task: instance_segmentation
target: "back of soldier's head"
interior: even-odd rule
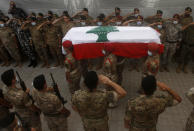
[[[156,87],[156,80],[154,76],[150,75],[149,75],[144,78],[143,79],[141,85],[144,91],[145,95],[146,95],[148,96],[153,95],[154,91],[155,93]]]
[[[159,10],[157,10],[156,14],[161,14],[162,16],[163,12],[164,11]]]
[[[14,71],[15,70],[11,69],[6,71],[1,75],[1,79],[3,83],[7,86],[11,86],[14,79],[15,79]]]
[[[88,89],[89,89],[92,93],[93,89],[97,88],[98,82],[98,76],[96,72],[94,71],[89,71],[89,73],[88,71],[84,80],[84,82]]]
[[[39,75],[38,76],[34,78],[33,83],[34,88],[40,91],[43,90],[46,83],[46,82],[45,78],[43,74]]]

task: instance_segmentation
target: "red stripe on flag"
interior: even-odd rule
[[[114,47],[113,55],[114,54],[120,56],[131,58],[140,58],[148,55],[148,47],[147,45],[152,43],[115,43],[107,42],[109,43],[88,43],[74,44],[74,54],[75,58],[79,60],[81,59],[85,59],[96,58],[104,56],[104,54],[102,52],[103,48],[104,50],[104,45],[106,44],[106,45]],[[160,53],[162,53],[164,49],[164,46],[162,44],[158,44],[158,45],[160,48],[159,54]]]

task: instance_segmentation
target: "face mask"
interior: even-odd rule
[[[0,27],[4,27],[4,24],[0,24]]]
[[[152,56],[152,51],[151,53],[148,49],[148,56]]]
[[[157,25],[158,29],[161,29],[162,27],[162,25]]]
[[[100,26],[102,25],[102,22],[97,22],[97,25]]]
[[[116,25],[121,25],[121,22],[116,22]]]
[[[31,25],[35,26],[36,24],[36,22],[32,22]]]
[[[136,17],[137,17],[140,15],[138,14],[133,15]]]
[[[173,24],[178,24],[178,21],[173,21]]]
[[[102,52],[105,56],[106,52],[105,49],[104,51],[103,49]]]
[[[142,23],[143,22],[139,21],[138,20],[137,25],[141,25]]]
[[[85,22],[81,22],[81,25],[84,26],[87,24]]]
[[[66,50],[62,47],[62,53],[63,55],[67,55],[67,54]]]

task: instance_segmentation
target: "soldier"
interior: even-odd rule
[[[102,12],[101,14],[98,14],[100,15],[96,17],[98,18],[94,21],[95,25],[100,26],[105,26],[106,25],[105,16]]]
[[[13,18],[18,18],[16,19],[22,18],[26,18],[27,16],[27,14],[22,10],[24,9],[18,8],[17,9],[15,2],[14,1],[10,1],[10,6],[8,12],[8,14],[11,14]]]
[[[10,65],[9,58],[9,57],[5,49],[1,40],[0,41],[0,58],[2,62],[3,62],[1,66],[9,66]]]
[[[0,26],[1,24],[0,31],[0,39],[1,39],[4,46],[11,56],[16,62],[15,68],[17,66],[22,67],[21,57],[19,52],[18,45],[16,43],[16,38],[14,33],[13,30],[5,25],[5,21],[4,20],[0,20]]]
[[[181,53],[179,62],[178,66],[176,70],[177,73],[181,73],[180,72],[183,68],[184,73],[188,73],[187,67],[192,57],[192,55],[194,51],[194,39],[193,34],[194,36],[194,23],[190,23],[190,24],[184,27],[182,31],[183,37],[182,36],[181,49]],[[194,68],[193,66],[192,73],[194,73]]]
[[[131,131],[156,131],[156,125],[158,120],[158,116],[164,111],[166,107],[173,106],[173,105],[181,102],[181,98],[173,90],[168,87],[163,83],[158,81],[157,82],[154,76],[152,76],[149,75],[143,79],[142,82],[142,87],[144,91],[144,94],[134,99],[129,100],[127,104],[125,116],[124,120],[125,122],[125,127],[129,129]],[[157,87],[162,91],[166,91],[163,93],[167,93],[169,95],[164,94],[158,95],[154,95],[155,90],[156,92],[156,87]]]
[[[50,17],[48,17],[48,21],[45,22],[41,24],[37,27],[37,31],[38,30],[43,32],[46,39],[46,44],[47,44],[52,55],[57,62],[54,66],[55,67],[59,66],[60,65],[61,65],[61,69],[64,65],[63,62],[63,58],[61,50],[62,46],[62,39],[61,41],[62,37],[61,30],[57,27],[52,24],[52,18]]]
[[[114,102],[127,95],[126,91],[120,86],[114,82],[109,79],[109,78],[102,75],[98,75],[93,71],[89,71],[86,76],[84,80],[85,86],[86,84],[87,89],[85,89],[79,90],[75,92],[72,98],[72,106],[75,111],[79,113],[82,119],[83,124],[85,131],[109,131],[108,120],[108,115],[107,111],[109,102]],[[100,83],[108,85],[113,88],[113,91],[104,91],[97,89],[98,83]]]
[[[138,16],[140,16],[140,10],[138,8],[134,8],[134,12],[130,13],[129,13],[125,16],[123,18],[124,21],[126,21],[138,19]]]
[[[121,26],[122,24],[123,17],[120,15],[121,11],[119,7],[115,7],[115,12],[114,12],[105,18],[105,21],[107,21],[106,25],[107,23],[107,25],[116,26]]]
[[[111,46],[105,46],[104,51],[103,49],[103,53],[105,56],[102,69],[103,70],[103,74],[111,80],[115,82],[116,83],[118,83],[117,64],[117,59],[116,55],[112,54],[112,53],[114,50],[115,49]],[[110,101],[109,106],[110,107],[112,108],[117,106],[117,103],[111,103]],[[108,91],[112,90],[112,88],[108,86],[106,86],[106,88]]]
[[[87,8],[83,8],[83,10],[79,12],[72,16],[73,19],[81,19],[82,16],[85,16],[88,24],[92,24],[93,18],[90,16],[89,15],[88,9]]]
[[[74,94],[74,92],[80,89],[80,84],[81,74],[81,70],[80,66],[78,62],[74,57],[72,53],[73,53],[73,45],[70,43],[65,43],[67,44],[63,44],[63,54],[65,55],[65,59],[64,64],[65,62],[66,79],[68,81],[69,89],[71,94]]]
[[[27,29],[29,30],[31,34],[31,38],[32,38],[30,42],[32,44],[33,44],[38,55],[43,62],[42,68],[43,67],[47,66],[45,67],[49,68],[48,57],[46,47],[47,47],[42,34],[39,29],[38,31],[37,28],[41,23],[42,21],[39,17],[39,20],[36,19],[36,17],[32,17],[29,19],[31,19],[30,21],[26,21],[22,26],[21,29],[23,30],[27,30]]]
[[[163,22],[164,21],[162,17],[163,13],[163,11],[159,10],[157,10],[156,15],[152,16],[150,16],[146,18],[145,19],[144,21],[150,24],[159,22]]]
[[[9,109],[13,108],[12,107],[12,105],[4,99],[3,91],[0,88],[0,130],[3,131],[12,131],[16,128],[17,122],[16,117],[15,119],[15,114],[10,112]]]
[[[163,71],[163,69],[168,72],[169,72],[168,65],[171,62],[172,58],[176,51],[178,45],[181,41],[182,37],[181,30],[182,32],[181,28],[182,29],[181,25],[179,23],[179,15],[177,14],[175,14],[172,19],[164,22],[163,26],[165,31],[166,39],[164,43],[164,52],[162,56],[163,57],[162,59],[162,63],[161,67]]]
[[[191,16],[192,10],[190,7],[186,7],[188,8],[185,8],[185,12],[184,13],[180,15],[180,23],[183,27],[193,22],[193,17]]]
[[[1,79],[3,83],[7,86],[7,92],[5,95],[5,99],[9,102],[15,107],[15,111],[18,113],[21,118],[22,124],[25,127],[22,127],[26,130],[24,131],[28,131],[32,129],[36,129],[37,131],[41,131],[40,113],[39,109],[35,106],[34,106],[33,102],[30,98],[28,94],[29,93],[29,89],[25,90],[27,91],[25,93],[20,87],[19,89],[16,85],[16,77],[15,77],[13,69],[11,69],[6,71],[1,75]]]
[[[194,129],[194,109],[193,109],[187,120],[186,125],[185,131],[193,131]],[[191,88],[186,94],[186,96],[193,105],[194,103],[194,88]]]
[[[33,97],[35,101],[35,103],[41,110],[45,117],[49,127],[50,131],[68,131],[67,118],[70,114],[70,112],[65,108],[60,100],[54,93],[54,92],[53,88],[51,88],[47,87],[46,81],[44,75],[40,75],[36,77],[35,77],[33,81],[33,85],[35,89],[33,91]]]
[[[159,50],[159,46],[156,44],[149,44],[148,47],[148,56],[143,66],[143,77],[147,77],[145,76],[150,75],[156,76],[158,73],[160,62]]]

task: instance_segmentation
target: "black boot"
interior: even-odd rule
[[[33,60],[33,67],[34,69],[37,65],[37,60]]]
[[[27,66],[30,67],[33,65],[33,60],[31,58],[30,62],[31,63]]]

